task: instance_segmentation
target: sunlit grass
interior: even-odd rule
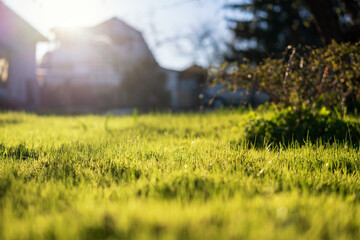
[[[232,111],[224,111],[219,113],[195,114],[149,114],[136,117],[92,116],[65,117],[53,116],[39,116],[22,113],[2,113],[0,119],[0,239],[234,239],[358,239],[360,235],[360,190],[359,177],[360,159],[359,150],[345,144],[327,145],[309,143],[300,146],[251,149],[242,139],[244,135],[241,127],[252,113]],[[264,111],[264,116],[273,113]]]

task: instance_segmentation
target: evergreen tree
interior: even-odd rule
[[[316,46],[320,44],[320,37],[316,28],[311,14],[307,9],[302,1],[298,0],[293,1],[289,0],[252,0],[233,4],[226,5],[233,12],[241,12],[240,16],[251,16],[247,18],[233,18],[229,19],[229,25],[235,36],[235,41],[230,47],[230,52],[226,57],[228,61],[240,60],[246,57],[252,62],[257,63],[263,58],[267,56],[280,53],[285,49],[287,45],[307,45]]]
[[[360,40],[360,0],[304,0],[312,14],[314,18],[316,26],[321,36],[322,43],[325,45],[330,43],[333,40],[340,42],[356,42]]]

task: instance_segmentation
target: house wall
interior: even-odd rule
[[[109,32],[109,36],[102,35],[102,33],[77,34],[76,37],[64,38],[60,35],[58,36],[59,48],[45,56],[38,70],[38,76],[43,82],[42,96],[44,108],[58,108],[64,110],[77,110],[86,108],[91,111],[103,108],[115,108],[121,105],[124,101],[120,93],[120,86],[123,82],[127,74],[135,69],[144,69],[141,64],[145,63],[148,59],[154,60],[152,55],[140,33],[136,31],[130,31],[131,37],[124,34],[118,36],[116,33],[117,25],[113,30]]]
[[[180,107],[183,108],[192,108],[197,107],[198,99],[197,89],[198,83],[197,79],[193,78],[180,78],[179,87],[179,91]]]
[[[200,106],[199,94],[202,93],[201,85],[203,81],[203,77],[198,74],[189,73],[184,76],[184,72],[180,72],[166,69],[163,70],[166,72],[167,79],[166,84],[166,90],[170,92],[171,98],[171,106],[173,110],[184,110],[195,109]]]
[[[66,43],[52,53],[47,60],[43,62],[41,67],[44,77],[44,81],[49,85],[59,85],[64,84],[68,81],[70,81],[72,85],[91,84],[95,86],[108,85],[118,86],[122,77],[115,70],[112,55],[112,46],[110,45],[97,43],[85,42],[83,44],[75,42],[76,43]]]
[[[8,80],[6,85],[2,87],[2,91],[0,93],[6,100],[10,105],[19,106],[33,106],[35,107],[39,105],[40,101],[39,91],[39,87],[36,81],[36,66],[35,51],[36,47],[34,42],[34,44],[19,45],[11,48],[12,49],[7,48],[6,50],[9,54],[9,75]]]
[[[168,70],[166,70],[165,69],[167,78],[166,85],[165,89],[170,92],[171,100],[171,108],[174,109],[178,109],[180,105],[179,100],[179,73],[174,71]]]
[[[44,37],[34,29],[25,21],[0,1],[0,52],[6,52],[9,62],[9,74],[7,83],[1,86],[0,96],[5,102],[5,107],[34,107],[38,106],[40,102],[39,89],[36,79],[36,42]]]

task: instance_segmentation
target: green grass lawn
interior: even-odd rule
[[[360,151],[345,144],[325,145],[308,143],[302,146],[296,145],[285,147],[253,149],[243,141],[243,124],[249,119],[249,113],[227,111],[219,113],[193,114],[153,114],[123,117],[81,116],[70,117],[50,116],[39,116],[22,113],[0,113],[0,239],[224,239],[360,239]]]

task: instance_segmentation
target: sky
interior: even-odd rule
[[[222,6],[229,0],[2,0],[6,4],[43,34],[51,40],[53,37],[50,30],[55,26],[70,27],[92,26],[115,16],[123,20],[141,32],[159,64],[164,67],[178,70],[183,69],[195,63],[205,66],[212,62],[211,56],[213,55],[214,44],[219,44],[231,38],[225,19],[226,13]],[[38,61],[51,48],[51,44],[41,42],[38,46],[37,57]],[[202,34],[209,33],[215,41],[200,41]],[[219,46],[220,50],[225,46]]]

